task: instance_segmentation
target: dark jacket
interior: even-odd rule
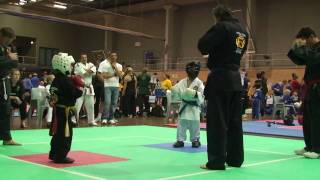
[[[7,107],[10,107],[10,101],[4,99],[5,90],[6,88],[6,93],[8,97],[9,96],[11,91],[9,79],[7,77],[9,74],[11,69],[17,67],[17,62],[10,60],[7,55],[7,49],[3,47],[0,44],[0,103],[3,104],[7,104]],[[4,84],[6,87],[4,90]]]
[[[76,87],[73,82],[69,77],[65,75],[60,72],[55,71],[54,73],[55,77],[50,88],[50,94],[52,95],[56,95],[58,99],[57,103],[56,104],[68,106],[74,106],[76,102],[76,99],[82,96],[82,91],[76,88]]]
[[[247,48],[248,34],[245,28],[240,24],[238,20],[234,19],[227,20],[221,21],[216,24],[199,40],[198,44],[198,48],[203,55],[209,55],[207,66],[211,71],[208,77],[207,86],[210,90],[206,89],[206,92],[211,92],[211,90],[234,91],[241,91],[242,89],[240,73],[239,74],[240,61]]]
[[[318,43],[312,46],[307,46],[295,47],[290,50],[288,54],[288,56],[295,64],[300,65],[306,65],[304,78],[305,82],[307,82],[313,80],[320,80],[320,43]]]

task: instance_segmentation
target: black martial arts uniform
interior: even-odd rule
[[[16,86],[13,86],[13,85],[11,81],[11,91],[10,96],[14,96],[19,97],[22,102],[23,103],[19,104],[15,101],[12,101],[11,99],[11,104],[13,108],[18,108],[19,110],[21,120],[25,120],[27,117],[27,110],[26,112],[27,105],[27,101],[25,97],[25,93],[27,92],[23,85],[23,83],[21,80],[17,82]]]
[[[55,78],[51,85],[50,90],[51,98],[57,100],[53,108],[53,120],[51,124],[50,133],[52,137],[51,144],[51,149],[49,155],[49,159],[53,160],[59,163],[63,163],[66,158],[68,153],[70,150],[72,141],[72,137],[73,133],[71,117],[76,114],[75,106],[76,99],[82,96],[82,91],[76,88],[72,80],[67,76],[63,74],[59,71],[55,71]]]
[[[9,98],[9,97],[11,90],[10,85],[10,81],[7,76],[9,75],[11,69],[17,67],[17,62],[15,61],[10,60],[6,52],[7,52],[7,48],[0,45],[0,140],[9,141],[12,139],[10,131],[10,124],[11,108],[11,104]]]
[[[203,55],[209,55],[207,66],[211,71],[208,77],[205,89],[205,96],[208,101],[207,110],[207,129],[208,161],[206,165],[208,169],[221,170],[225,170],[225,162],[230,166],[240,167],[244,161],[243,140],[241,109],[241,93],[242,89],[241,80],[239,69],[240,65],[240,61],[247,47],[248,38],[248,34],[244,27],[235,19],[231,18],[226,20],[220,21],[211,28],[198,42],[198,48]]]
[[[289,51],[288,56],[295,64],[300,65],[306,65],[304,79],[306,85],[305,96],[303,103],[303,118],[304,116],[303,126],[304,140],[306,145],[305,150],[310,152],[314,152],[320,154],[320,108],[320,48],[320,43],[310,46],[294,47]]]
[[[100,111],[100,103],[104,102],[104,84],[103,80],[99,79],[98,75],[95,75],[92,81],[93,87],[94,87],[95,97],[95,101],[94,108],[95,118],[97,118]]]

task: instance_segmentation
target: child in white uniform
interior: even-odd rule
[[[184,147],[184,140],[185,142],[187,137],[186,132],[188,129],[190,133],[190,139],[193,148],[197,148],[201,146],[200,139],[200,120],[201,106],[204,101],[203,93],[204,87],[203,83],[198,77],[200,70],[200,63],[192,62],[186,65],[186,71],[189,76],[178,82],[172,89],[172,94],[173,98],[176,98],[182,101],[179,111],[179,115],[177,133],[177,142],[172,147],[177,148]]]

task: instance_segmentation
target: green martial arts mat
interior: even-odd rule
[[[143,126],[120,126],[118,127],[78,128],[74,130],[74,137],[70,157],[75,158],[76,162],[72,165],[57,165],[51,162],[47,158],[47,154],[49,150],[50,137],[48,135],[48,130],[24,130],[12,131],[12,135],[17,142],[23,143],[23,146],[10,147],[0,145],[0,173],[1,179],[31,179],[59,180],[72,179],[76,180],[87,179],[100,180],[107,179],[140,180],[159,179],[163,180],[176,179],[199,179],[204,180],[208,179],[251,180],[302,179],[320,179],[320,159],[313,160],[294,155],[293,150],[301,148],[305,145],[302,140],[294,140],[277,138],[254,136],[248,135],[244,136],[245,149],[245,162],[242,168],[229,168],[225,171],[206,171],[198,167],[206,162],[206,138],[205,131],[201,131],[201,136],[202,148],[197,150],[190,148],[190,144],[186,144],[185,149],[176,150],[171,148],[171,144],[174,143],[176,135],[176,129],[163,127]]]

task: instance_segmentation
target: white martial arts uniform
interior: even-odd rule
[[[190,134],[190,142],[199,141],[200,137],[200,120],[201,106],[204,101],[203,90],[204,92],[204,86],[202,81],[198,78],[194,79],[192,83],[188,86],[188,77],[178,82],[172,89],[172,98],[179,100],[182,100],[179,111],[179,116],[177,132],[177,141],[186,141],[187,136],[186,135],[186,131],[189,130]],[[196,95],[197,92],[197,97]]]
[[[96,69],[95,65],[89,62],[89,63],[84,64],[80,62],[76,64],[75,63],[74,71],[75,75],[81,76],[84,81],[85,85],[84,89],[83,90],[83,95],[79,98],[77,100],[75,106],[77,110],[77,117],[79,117],[79,113],[81,109],[83,104],[84,104],[86,109],[88,121],[88,123],[93,123],[94,121],[94,94],[95,96],[94,89],[92,83],[92,78],[96,73]],[[93,73],[88,75],[86,72],[87,69],[90,69]]]
[[[50,106],[48,100],[46,103],[47,108],[48,106],[48,111],[46,116],[46,120],[49,124],[50,123],[52,122],[53,108]],[[49,96],[50,94],[50,90],[51,84],[49,84],[45,87],[46,89]]]

